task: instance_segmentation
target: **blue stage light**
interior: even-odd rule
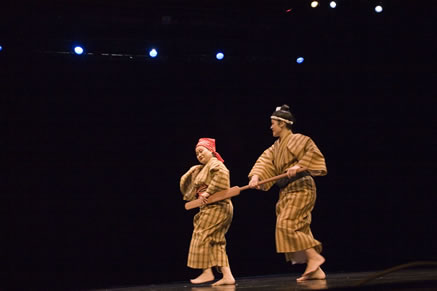
[[[78,55],[82,55],[84,52],[84,51],[83,47],[79,46],[75,46],[74,49],[74,53]]]
[[[0,51],[4,50],[3,49],[3,48],[0,44]]]
[[[149,55],[152,59],[153,58],[157,57],[158,53],[156,49],[152,48],[154,49],[152,49],[149,51]]]
[[[216,55],[216,59],[218,60],[222,60],[224,58],[224,54],[222,52],[218,52]]]
[[[298,57],[296,60],[297,63],[299,64],[303,63],[304,59],[303,57]]]
[[[381,5],[377,5],[375,8],[375,12],[377,13],[381,13],[383,11],[383,7]]]

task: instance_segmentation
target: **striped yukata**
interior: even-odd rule
[[[284,253],[287,261],[294,263],[306,263],[306,258],[302,251],[313,247],[319,254],[322,250],[322,244],[314,238],[310,229],[311,217],[311,212],[314,207],[316,199],[316,187],[312,176],[322,176],[327,174],[326,166],[324,157],[311,138],[301,134],[294,134],[288,130],[286,135],[280,138],[259,157],[249,174],[249,179],[256,174],[262,180],[284,173],[290,168],[296,165],[306,168],[310,174],[293,180],[280,190],[279,199],[276,205],[276,216],[277,216],[275,237],[276,239],[276,248],[278,253]],[[267,191],[274,185],[274,181],[263,185],[263,190]]]
[[[202,206],[199,211],[194,217],[193,223],[194,227],[188,257],[187,265],[192,268],[199,269],[203,269],[215,266],[228,267],[229,265],[228,257],[226,253],[226,241],[225,236],[230,226],[233,215],[233,206],[230,199],[226,199],[218,202]],[[191,167],[189,171],[182,176],[180,182],[180,187],[184,200],[190,201],[196,199],[196,194],[206,192],[212,195],[217,192],[228,189],[230,186],[229,172],[225,165],[214,157],[205,165],[198,165]]]

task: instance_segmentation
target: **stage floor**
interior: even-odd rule
[[[263,276],[236,278],[236,285],[218,286],[213,288],[210,284],[197,285],[193,285],[187,282],[176,282],[168,284],[161,284],[140,286],[122,287],[107,289],[96,289],[93,291],[139,291],[146,290],[150,291],[154,290],[171,291],[212,291],[253,290],[268,291],[283,290],[281,291],[291,290],[295,291],[300,290],[397,290],[437,290],[437,268],[426,268],[394,271],[390,273],[383,274],[380,272],[331,273],[327,273],[327,280],[316,280],[299,283],[295,282],[299,274],[286,274]]]

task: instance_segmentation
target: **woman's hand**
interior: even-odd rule
[[[260,189],[260,186],[258,185],[259,181],[259,177],[256,175],[252,176],[252,177],[249,183],[249,187],[251,188]]]
[[[297,170],[301,168],[300,166],[296,165],[292,167],[287,170],[287,174],[288,178],[294,177],[297,173]]]
[[[202,205],[206,205],[208,201],[208,196],[209,198],[210,194],[206,192],[204,192],[200,194],[199,197],[202,201]]]
[[[200,186],[199,186],[196,192],[197,193],[200,195],[200,193],[202,193],[206,191],[208,187],[208,186],[204,184]]]

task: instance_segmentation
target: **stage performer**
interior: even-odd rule
[[[217,192],[230,188],[230,178],[229,171],[226,167],[222,158],[216,151],[215,139],[209,138],[200,138],[195,148],[196,157],[201,164],[191,167],[181,178],[180,183],[180,187],[184,200],[189,201],[199,198],[203,199],[203,204],[194,218],[193,224],[194,228],[189,250],[187,267],[204,270],[197,278],[190,280],[194,284],[199,284],[215,280],[212,267],[216,267],[223,274],[223,278],[213,284],[213,286],[235,284],[235,280],[231,272],[228,257],[226,251],[226,241],[225,236],[230,226],[233,216],[233,206],[230,199],[224,200],[209,204],[206,204],[209,196],[213,195]]]
[[[268,183],[261,186],[256,184],[260,181],[286,172],[288,177],[276,182],[280,189],[278,201],[276,205],[276,228],[275,235],[277,253],[285,253],[285,258],[293,264],[306,263],[306,268],[303,274],[297,281],[303,281],[311,279],[325,279],[326,275],[320,267],[326,261],[321,254],[322,244],[314,238],[310,228],[311,218],[311,212],[314,207],[316,199],[316,186],[312,176],[322,176],[327,174],[327,170],[324,157],[312,139],[302,134],[293,133],[292,126],[295,121],[294,117],[291,113],[288,104],[276,108],[271,117],[271,128],[273,136],[278,138],[271,147],[265,150],[255,163],[249,174],[249,187],[268,191],[275,182]],[[307,170],[296,174],[296,170],[303,168]]]

